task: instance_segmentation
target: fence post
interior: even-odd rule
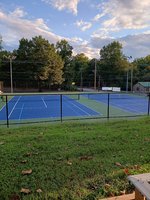
[[[148,117],[150,114],[150,92],[148,95]]]
[[[9,128],[9,123],[8,110],[8,98],[6,94],[6,114],[7,124],[7,128]]]
[[[78,100],[80,100],[80,94],[78,94]]]
[[[107,119],[109,119],[110,115],[109,117],[110,113],[110,94],[108,92],[108,96],[107,109]]]
[[[63,119],[62,112],[63,112],[62,107],[62,94],[60,94],[60,119],[62,123],[62,117]]]

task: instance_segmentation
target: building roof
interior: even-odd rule
[[[137,82],[144,87],[150,87],[150,82]]]

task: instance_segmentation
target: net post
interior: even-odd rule
[[[110,115],[110,94],[108,92],[108,96],[107,107],[107,119],[109,119]]]
[[[150,93],[148,93],[148,117],[150,114]]]
[[[62,112],[63,112],[62,109],[62,94],[60,94],[60,120],[62,123],[62,117],[63,119]]]
[[[9,123],[8,110],[8,96],[6,94],[6,114],[7,124],[7,128],[9,128]]]

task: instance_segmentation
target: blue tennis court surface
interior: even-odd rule
[[[8,103],[8,119],[13,120],[36,119],[55,118],[60,118],[61,114],[60,105],[60,95],[37,95],[29,96],[31,95],[27,96],[16,96],[11,99]],[[80,103],[76,100],[68,97],[68,96],[63,95],[62,100],[62,117],[86,117],[97,116],[101,114],[88,107]],[[6,120],[6,106],[4,106],[0,111],[0,120]]]
[[[146,96],[140,96],[132,94],[109,94],[109,105],[115,108],[118,108],[124,111],[135,114],[146,114],[148,110],[148,97]],[[95,100],[99,102],[104,102],[102,103],[108,104],[108,94],[91,94],[90,96],[89,94],[89,99],[91,99]]]

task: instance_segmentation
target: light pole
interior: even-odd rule
[[[96,63],[96,59],[95,58],[95,62],[94,75],[94,88],[96,91],[96,83],[97,71]]]
[[[131,66],[131,93],[133,90],[133,66]]]
[[[81,75],[80,73],[80,90],[83,91],[83,80],[82,67],[80,70]]]
[[[128,92],[128,70],[127,68],[127,72],[126,81],[126,92]]]
[[[5,58],[9,60],[10,68],[10,77],[11,89],[11,93],[13,93],[13,82],[12,69],[12,61],[17,57],[13,55],[8,55],[10,56],[4,56]]]
[[[128,92],[128,88],[129,74],[129,69],[127,69],[126,83],[126,92]],[[132,90],[132,86],[133,72],[131,68],[131,70],[131,92]],[[126,58],[129,60],[130,59],[132,59],[132,56],[127,56]]]

